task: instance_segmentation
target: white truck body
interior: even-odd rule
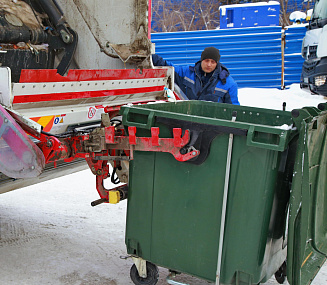
[[[307,31],[303,40],[302,47],[302,55],[305,60],[303,64],[301,78],[301,82],[300,87],[314,94],[327,96],[327,0],[317,0],[315,4],[309,25],[307,27]]]
[[[123,60],[113,58],[107,55],[117,55],[116,48],[118,52],[118,45],[126,48],[134,44],[139,39],[139,44],[143,43],[146,48],[141,51],[140,56],[149,57],[149,50],[145,49],[151,47],[148,37],[148,1],[122,0],[123,1],[105,0],[98,0],[94,1],[82,0],[58,0],[59,5],[61,6],[68,23],[80,35],[79,42],[75,55],[75,61],[80,69],[100,69],[135,68],[135,64],[131,63],[122,62],[128,60],[128,56],[132,57],[138,55],[128,54],[124,54],[122,49],[120,55]],[[140,53],[140,48],[137,52]]]
[[[89,127],[100,123],[105,108],[115,108],[130,103],[141,103],[166,99],[165,86],[173,86],[171,73],[164,69],[152,69],[150,57],[154,48],[149,39],[149,0],[123,0],[119,1],[111,0],[42,0],[22,1],[0,0],[0,7],[0,50],[1,74],[0,85],[1,91],[0,102],[6,109],[16,113],[22,119],[39,132],[41,128],[46,132],[53,134],[61,134],[70,129]],[[83,169],[88,167],[84,160],[67,163],[61,162],[46,165],[46,169],[38,178],[12,180],[0,172],[0,193]],[[60,63],[67,54],[71,55],[66,68],[59,72]],[[70,38],[66,34],[73,30],[77,35]],[[72,39],[76,42],[76,46],[68,41]],[[47,6],[40,9],[41,4]],[[46,15],[42,10],[49,11]],[[69,46],[75,46],[70,51]],[[54,57],[52,64],[50,57]]]

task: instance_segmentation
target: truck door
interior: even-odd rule
[[[318,105],[325,112],[315,108],[304,108],[300,110],[294,110],[292,113],[294,118],[295,124],[299,131],[298,146],[293,175],[292,188],[290,196],[288,235],[287,274],[288,281],[292,285],[309,285],[325,261],[327,254],[327,137],[326,133],[327,115],[327,103]]]

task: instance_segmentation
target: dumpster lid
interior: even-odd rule
[[[327,254],[327,180],[326,176],[327,170],[327,110],[327,103],[319,105],[320,109],[307,107],[300,110],[293,110],[292,115],[299,132],[299,140],[294,168],[292,186],[290,197],[289,219],[288,226],[287,277],[290,284],[295,285],[306,285],[311,283],[325,261]]]

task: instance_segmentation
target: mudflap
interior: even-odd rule
[[[39,176],[42,172],[45,166],[45,159],[43,153],[16,122],[0,104],[0,171],[9,177],[14,178],[30,178]]]

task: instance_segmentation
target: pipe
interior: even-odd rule
[[[226,214],[227,202],[229,186],[230,167],[231,163],[231,158],[233,142],[233,136],[232,132],[229,136],[228,150],[227,157],[226,165],[225,180],[223,197],[222,212],[221,216],[220,233],[218,251],[218,257],[217,266],[216,277],[216,281],[215,285],[219,285],[220,283],[221,269],[222,257],[222,253],[224,241],[224,234],[225,228]],[[237,112],[233,110],[232,118],[232,122],[236,121]]]

